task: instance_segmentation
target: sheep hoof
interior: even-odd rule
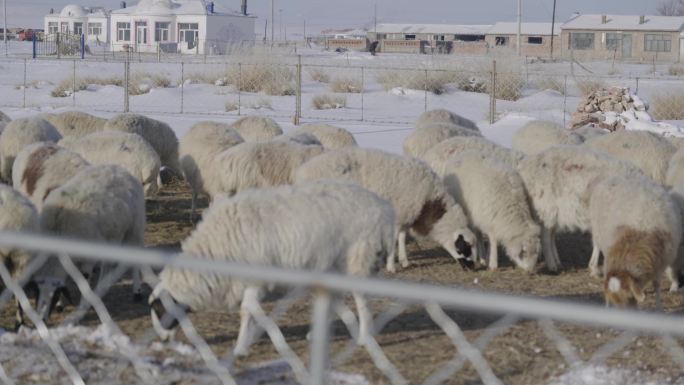
[[[133,298],[133,302],[136,303],[141,303],[143,300],[143,295],[140,293],[134,293]]]
[[[599,270],[595,269],[590,269],[590,276],[594,278],[601,278],[601,274]]]
[[[403,261],[401,264],[402,268],[408,268],[410,266],[410,262],[408,261]]]
[[[677,282],[675,282],[671,284],[669,291],[672,292],[678,292],[679,290],[679,286]]]
[[[248,351],[246,348],[242,347],[236,347],[233,351],[233,355],[237,357],[245,357],[248,355]]]
[[[393,266],[387,266],[386,268],[387,272],[392,274],[396,273],[396,268]]]

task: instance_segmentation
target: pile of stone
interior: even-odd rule
[[[639,99],[639,97],[631,93],[629,88],[612,87],[598,90],[587,96],[579,105],[576,112],[572,113],[572,119],[570,123],[570,129],[591,125],[613,131],[624,129],[626,120],[617,118],[627,112],[625,115],[634,115],[629,112],[641,115],[646,113],[648,106]]]

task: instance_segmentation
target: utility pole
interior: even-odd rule
[[[555,28],[556,6],[556,0],[554,0],[553,5],[552,25],[551,29],[550,54],[551,61],[552,59],[553,61],[554,38]]]
[[[271,0],[271,42],[275,41],[274,40],[274,30],[275,26],[274,15],[274,1],[276,0]]]
[[[283,41],[283,24],[282,13],[282,9],[279,9],[279,30],[280,28],[279,35],[279,40]]]
[[[306,21],[304,18],[303,23],[303,38],[305,43],[307,42],[306,29]]]
[[[517,27],[517,41],[516,52],[519,57],[521,54],[521,35],[522,13],[522,0],[518,0],[517,21],[518,26]]]
[[[375,3],[374,8],[374,32],[376,36],[376,41],[377,39],[377,3]]]
[[[8,40],[7,34],[8,36],[7,25],[7,8],[6,1],[8,0],[3,0],[3,36],[5,51],[5,56],[8,56]]]

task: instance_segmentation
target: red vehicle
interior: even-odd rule
[[[33,38],[34,31],[31,29],[27,29],[18,33],[17,38],[20,41],[31,41]]]

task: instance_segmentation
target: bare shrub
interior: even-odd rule
[[[159,74],[150,74],[140,73],[142,74],[137,74],[132,77],[129,84],[129,95],[135,96],[136,95],[141,95],[149,93],[154,88],[167,88],[171,87],[171,80],[166,76]]]
[[[312,104],[313,108],[317,110],[345,108],[347,103],[346,96],[340,95],[320,94],[322,95],[315,95],[312,99]]]
[[[536,88],[541,91],[546,90],[550,90],[558,92],[565,95],[565,87],[564,82],[560,79],[549,77],[541,77],[534,80],[533,83]]]
[[[334,79],[330,85],[330,89],[332,92],[345,93],[359,93],[363,91],[362,85],[360,81],[356,79],[345,77]]]
[[[669,66],[668,70],[668,74],[672,76],[684,76],[684,65],[680,64],[673,64]]]
[[[232,85],[241,92],[264,92],[269,95],[278,96],[294,95],[295,91],[293,83],[293,75],[290,69],[285,65],[281,63],[272,55],[254,55],[251,59],[249,64],[243,64],[240,66],[232,66],[226,74],[226,83]]]
[[[311,68],[308,72],[312,80],[316,82],[325,83],[329,83],[330,79],[330,78],[327,72],[320,68]]]
[[[123,86],[123,80],[117,77],[84,77],[82,78],[77,78],[75,90],[74,89],[74,82],[73,78],[68,78],[61,81],[56,86],[51,92],[51,97],[69,97],[75,92],[86,90],[89,85],[99,85],[103,86],[108,85]]]
[[[457,83],[462,80],[455,71],[433,70],[424,71],[408,70],[390,70],[379,73],[375,78],[383,87],[387,91],[398,87],[417,90],[426,90],[438,95],[444,93],[448,84]]]
[[[598,79],[584,78],[577,78],[575,80],[578,88],[582,96],[587,96],[592,94],[601,89],[607,88],[607,85],[602,81]]]
[[[522,95],[522,90],[525,84],[525,81],[521,73],[516,72],[500,72],[502,73],[497,73],[495,95],[497,99],[512,101],[518,100]],[[491,93],[491,82],[486,82],[487,93]]]
[[[684,120],[684,90],[672,90],[660,93],[653,96],[650,105],[650,109],[649,111],[654,118],[660,120]]]
[[[226,102],[225,107],[225,111],[228,112],[233,112],[239,110],[239,106],[238,102],[234,100],[229,100],[231,101]]]

